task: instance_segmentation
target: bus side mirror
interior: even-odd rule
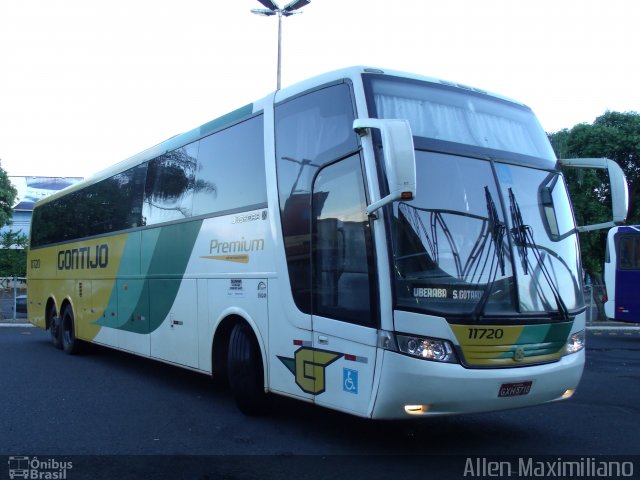
[[[617,163],[607,158],[576,158],[572,159],[560,159],[561,165],[570,167],[588,169],[588,168],[605,169],[608,171],[611,187],[612,210],[613,220],[609,222],[585,226],[578,226],[577,230],[581,232],[610,228],[619,223],[624,222],[627,216],[629,199],[628,196],[628,185],[623,171]]]
[[[388,180],[389,194],[382,198],[370,204],[367,208],[367,214],[371,214],[383,206],[398,200],[412,200],[416,193],[416,176],[415,153],[411,129],[408,120],[400,119],[378,119],[365,118],[353,120],[353,129],[362,136],[370,134],[372,128],[379,129],[381,133],[385,172]]]

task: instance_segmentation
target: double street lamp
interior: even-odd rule
[[[282,28],[281,25],[283,16],[286,17],[303,12],[296,11],[309,4],[312,0],[294,0],[282,8],[278,7],[276,3],[272,0],[256,0],[266,8],[264,9],[252,9],[251,12],[258,15],[267,16],[272,16],[277,15],[278,19],[278,47],[277,70],[277,90],[280,90],[281,86],[281,32]]]

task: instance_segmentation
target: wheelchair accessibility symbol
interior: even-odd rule
[[[358,395],[358,371],[350,369],[343,368],[343,390],[349,393]]]

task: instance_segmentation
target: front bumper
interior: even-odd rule
[[[576,389],[581,378],[585,361],[585,349],[577,353],[563,357],[557,362],[541,365],[512,368],[480,369],[467,369],[458,364],[448,364],[422,360],[390,351],[384,351],[381,375],[378,392],[372,411],[372,418],[385,419],[407,418],[411,415],[404,410],[406,405],[425,406],[419,414],[425,416],[469,413],[502,410],[530,406],[562,399],[567,390]],[[532,381],[531,389],[527,395],[508,397],[498,397],[501,384],[521,382]]]

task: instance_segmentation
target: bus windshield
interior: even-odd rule
[[[574,221],[563,176],[554,171],[555,159],[543,131],[532,113],[524,107],[484,95],[462,91],[443,93],[426,81],[401,90],[405,98],[392,97],[393,81],[385,79],[381,89],[372,81],[373,106],[378,116],[384,118],[408,118],[416,141],[417,195],[413,200],[394,204],[391,229],[397,307],[456,317],[513,316],[517,314],[541,314],[566,320],[569,312],[583,307],[580,291],[578,248]],[[436,97],[442,102],[455,100],[455,105],[434,104],[428,100]],[[518,166],[516,158],[527,158]],[[407,99],[407,90],[414,99]]]

